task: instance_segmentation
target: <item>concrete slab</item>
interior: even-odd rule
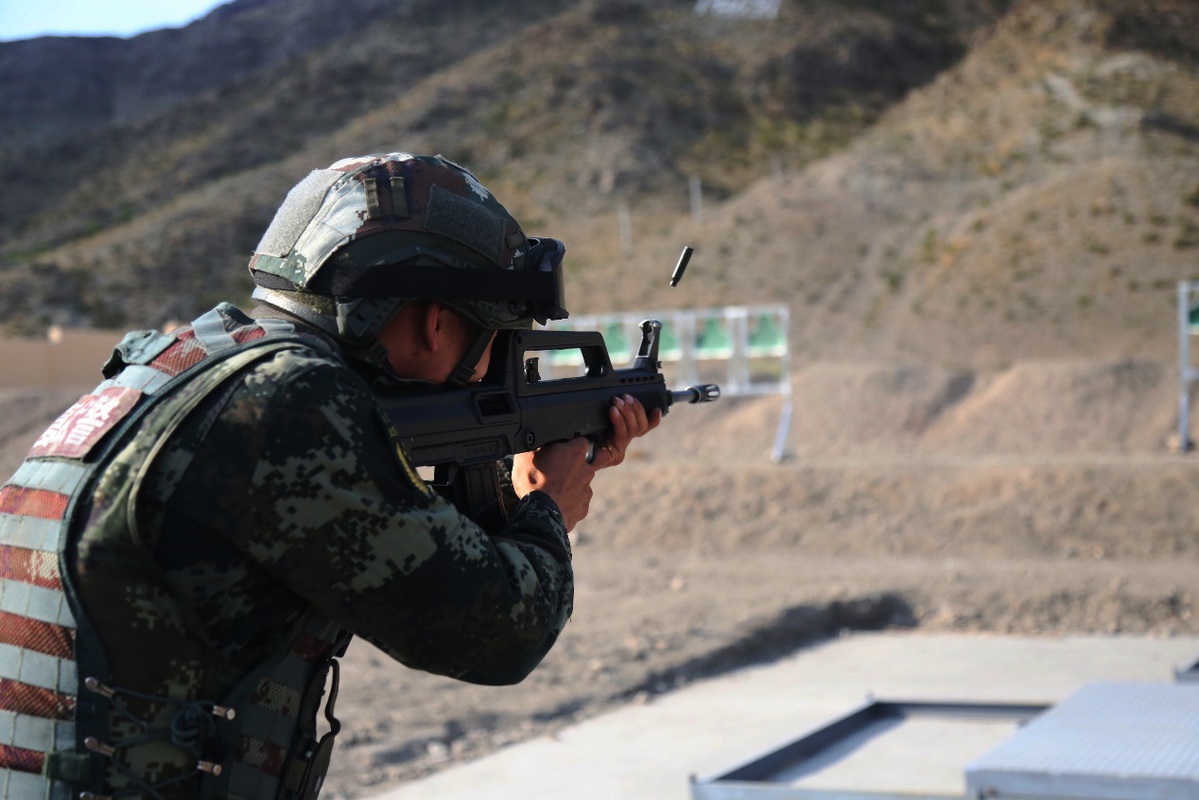
[[[1172,682],[1176,668],[1192,662],[1199,651],[1199,637],[1164,639],[1125,637],[1017,638],[982,635],[929,635],[918,633],[858,633],[813,647],[782,661],[695,684],[642,705],[627,707],[570,728],[556,736],[521,743],[474,762],[382,793],[375,800],[497,800],[501,798],[599,800],[689,800],[689,776],[709,777],[774,748],[861,705],[866,699],[1056,703],[1091,681]],[[919,791],[965,792],[962,771],[944,765],[944,751],[936,768],[912,770],[925,778]],[[994,745],[994,736],[949,737],[962,767]],[[868,765],[856,765],[854,771],[863,781],[862,790],[875,784]]]

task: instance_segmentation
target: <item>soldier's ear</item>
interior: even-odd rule
[[[457,338],[457,325],[458,319],[453,311],[436,300],[425,300],[422,314],[418,317],[422,324],[422,343],[429,352],[435,354],[453,345]]]
[[[455,309],[436,300],[431,299],[423,301],[428,305],[424,312],[424,335],[430,339],[432,353],[439,354],[446,351],[457,356],[472,343],[481,332],[471,322]]]

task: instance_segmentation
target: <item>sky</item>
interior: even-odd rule
[[[104,36],[131,36],[148,30],[182,26],[202,16],[215,7],[230,0],[0,0],[0,42],[46,35]]]

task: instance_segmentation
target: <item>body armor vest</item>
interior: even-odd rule
[[[68,410],[37,440],[24,463],[0,490],[0,797],[9,800],[103,800],[110,797],[303,800],[317,797],[338,727],[331,708],[336,696],[336,660],[350,640],[345,630],[311,612],[301,618],[278,651],[245,673],[220,698],[204,698],[205,677],[178,664],[212,664],[209,648],[181,625],[173,638],[127,643],[128,648],[153,654],[154,665],[131,675],[110,674],[109,642],[121,634],[106,627],[114,616],[138,614],[139,605],[156,596],[153,561],[140,545],[133,508],[142,479],[167,438],[199,403],[226,380],[282,349],[328,347],[279,320],[252,320],[224,304],[171,335],[146,330],[126,335],[103,372],[107,379]],[[75,573],[79,550],[94,545],[92,538],[119,555],[130,571],[117,574],[115,602],[89,603],[89,581]],[[109,512],[84,519],[100,478],[117,453],[135,448],[137,472],[124,477]],[[325,711],[330,731],[317,738],[316,719],[329,671],[335,674]]]

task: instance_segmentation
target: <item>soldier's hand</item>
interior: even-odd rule
[[[520,498],[532,491],[542,491],[554,500],[562,514],[568,531],[586,516],[593,493],[591,485],[597,466],[586,461],[591,445],[583,436],[569,441],[548,445],[531,452],[516,454],[513,459],[512,476],[513,488]]]
[[[594,461],[596,470],[617,465],[623,462],[629,445],[637,437],[644,435],[658,426],[662,418],[662,409],[657,409],[649,415],[640,401],[630,395],[614,396],[609,412],[613,427],[612,433],[596,450]]]

